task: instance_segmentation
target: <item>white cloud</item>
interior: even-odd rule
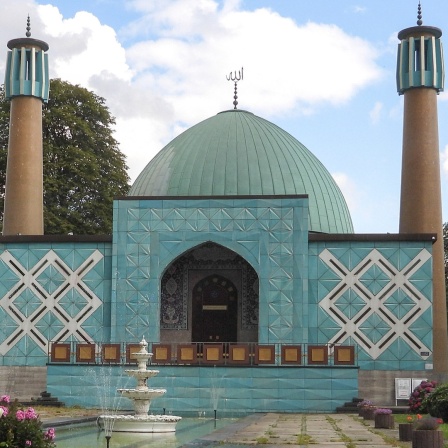
[[[299,24],[266,8],[246,12],[238,0],[227,0],[222,5],[213,0],[136,0],[125,5],[138,11],[142,17],[120,31],[120,36],[132,36],[132,44],[126,49],[112,28],[103,24],[91,13],[79,12],[73,17],[63,17],[56,7],[49,5],[37,6],[28,0],[16,0],[12,2],[0,2],[0,37],[5,41],[17,35],[18,24],[11,25],[9,18],[19,16],[25,4],[33,18],[33,37],[45,40],[50,44],[50,75],[91,89],[104,98],[116,120],[116,135],[122,151],[127,155],[132,179],[143,168],[142,157],[147,162],[178,130],[233,106],[233,84],[225,79],[227,74],[244,66],[244,80],[238,84],[239,107],[268,118],[293,112],[308,114],[328,104],[336,106],[347,102],[363,88],[381,78],[382,70],[376,62],[378,55],[375,47],[363,39],[350,35],[336,25],[312,23]]]
[[[377,101],[378,102],[375,102],[374,106],[370,112],[370,119],[373,124],[377,124],[379,122],[383,108],[383,104],[381,102]]]
[[[128,61],[135,70],[137,78],[152,81],[164,97],[171,98],[182,120],[191,115],[191,99],[199,110],[209,110],[211,103],[210,98],[215,99],[214,109],[231,107],[233,88],[225,83],[225,77],[229,72],[244,66],[245,80],[239,86],[239,107],[252,110],[262,115],[282,114],[302,106],[316,106],[326,103],[338,104],[346,102],[355,95],[360,88],[378,79],[382,72],[375,63],[376,49],[364,40],[349,35],[335,25],[309,23],[299,26],[291,20],[267,9],[261,9],[251,12],[228,8],[224,11],[203,5],[215,5],[212,1],[186,2],[191,8],[191,14],[182,15],[176,8],[179,2],[170,2],[171,7],[163,11],[151,11],[145,18],[145,25],[163,21],[164,29],[161,37],[139,41],[128,50]],[[209,24],[201,28],[198,21]],[[182,26],[177,22],[182,18]]]
[[[347,203],[348,207],[351,212],[355,211],[359,207],[360,193],[360,189],[356,185],[354,181],[345,173],[337,172],[332,174],[332,176],[339,187]]]
[[[365,13],[367,10],[367,8],[362,6],[356,5],[353,7],[353,11],[356,13]]]
[[[79,12],[72,18],[64,19],[56,7],[49,5],[43,5],[38,8],[40,17],[45,24],[45,31],[48,36],[52,55],[51,74],[74,83],[89,86],[91,77],[99,74],[106,77],[112,74],[117,78],[130,81],[132,73],[126,62],[125,51],[117,39],[116,33],[111,27],[101,24],[97,17],[90,13],[83,11]]]

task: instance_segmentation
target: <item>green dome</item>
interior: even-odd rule
[[[308,194],[309,198],[309,230],[314,232],[337,233],[354,233],[349,211],[343,195],[330,174],[318,159],[303,145],[288,133],[272,123],[246,111],[238,110],[229,110],[205,120],[185,131],[169,143],[151,160],[138,177],[129,192],[128,196],[236,196],[263,195],[267,196]]]

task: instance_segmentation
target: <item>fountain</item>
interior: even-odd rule
[[[148,415],[151,399],[158,397],[166,393],[166,389],[152,389],[148,388],[147,383],[148,379],[157,375],[160,372],[156,370],[147,370],[147,362],[152,357],[152,353],[147,352],[147,343],[144,338],[140,343],[140,350],[132,354],[137,360],[138,370],[125,370],[125,373],[130,376],[136,378],[138,386],[134,389],[118,389],[122,396],[132,399],[134,402],[135,415],[101,415],[98,420],[103,428],[109,427],[114,432],[128,432],[151,433],[174,432],[177,423],[182,417],[167,415]]]

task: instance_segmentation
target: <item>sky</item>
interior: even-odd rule
[[[1,0],[0,5],[0,42],[4,43],[3,57],[0,51],[0,79],[4,79],[7,43],[11,39],[25,36],[27,14],[31,17],[31,36],[49,43],[50,76],[78,84],[105,98],[107,106],[116,119],[115,136],[126,159],[132,182],[152,157],[176,136],[193,125],[222,111],[233,108],[233,83],[226,78],[244,67],[244,79],[238,83],[238,108],[249,111],[276,124],[291,134],[303,144],[323,163],[339,185],[349,206],[356,233],[398,233],[401,167],[403,97],[397,94],[395,81],[397,34],[402,29],[416,25],[418,0],[411,0],[46,0]],[[448,92],[438,96],[441,169],[444,222],[448,221]],[[448,2],[444,0],[422,0],[423,24],[448,30]]]

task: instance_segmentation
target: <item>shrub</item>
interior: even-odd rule
[[[426,397],[433,392],[437,385],[436,381],[422,381],[414,390],[411,394],[409,401],[409,413],[424,413],[428,412],[423,402]]]
[[[433,392],[426,397],[422,404],[427,410],[427,411],[431,416],[441,418],[445,423],[448,422],[448,384],[442,384],[436,388]]]
[[[30,407],[25,410],[21,408],[17,401],[11,402],[10,397],[6,395],[0,396],[0,447],[15,448],[24,448],[28,447],[35,448],[53,448],[56,446],[53,440],[55,436],[54,430],[52,427],[45,432],[42,428],[42,423],[39,418],[34,409]]]
[[[418,420],[415,424],[413,429],[416,430],[437,430],[439,426],[442,422],[442,420],[434,417],[426,417]]]

